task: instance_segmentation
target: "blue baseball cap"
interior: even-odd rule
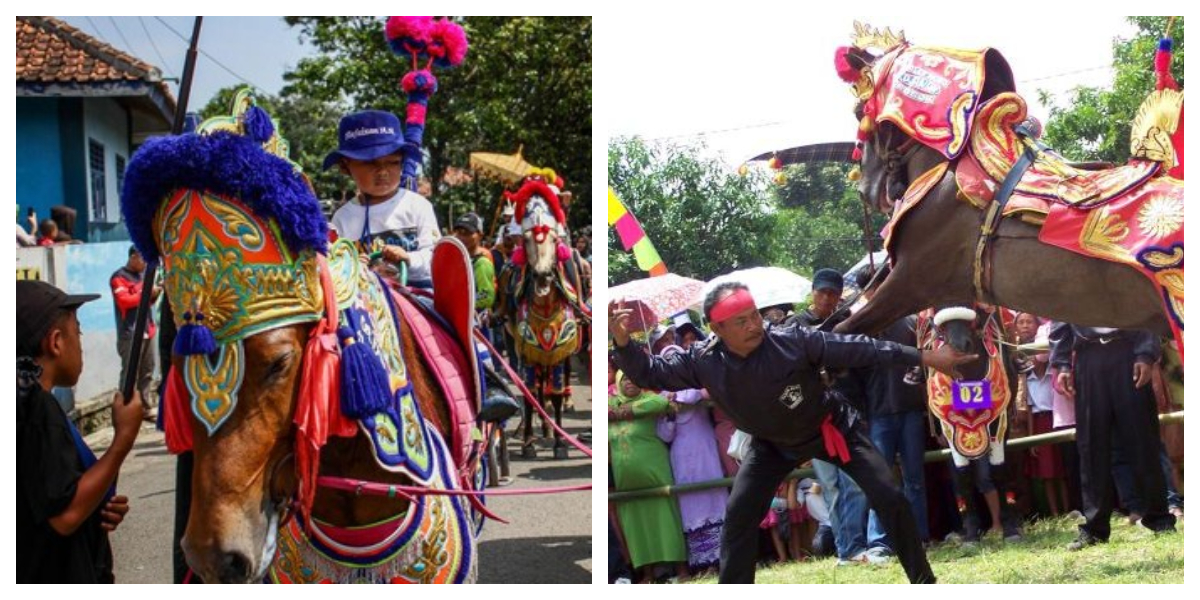
[[[406,146],[400,119],[389,111],[367,110],[346,115],[340,120],[338,134],[338,149],[330,153],[324,160],[323,169],[327,169],[336,164],[339,159],[344,158],[368,161],[395,153]]]

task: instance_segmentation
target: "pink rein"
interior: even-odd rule
[[[421,487],[378,483],[333,476],[318,476],[317,480],[318,486],[365,495],[384,496],[414,501],[416,497],[424,495],[466,496],[473,497],[534,495],[591,490],[592,484],[538,488],[500,490],[468,490],[434,489]],[[498,361],[512,380],[520,389],[527,401],[557,433],[588,457],[592,457],[591,449],[563,430],[535,400],[535,397],[507,362],[502,359]],[[498,356],[496,348],[476,330],[476,338],[483,343],[494,356]],[[487,516],[501,520],[492,515]]]

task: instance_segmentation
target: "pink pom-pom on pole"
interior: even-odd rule
[[[430,53],[438,61],[440,67],[453,67],[461,64],[467,54],[468,44],[466,33],[460,25],[448,19],[443,19],[434,22],[431,28],[432,43],[430,47]]]
[[[401,38],[407,38],[415,41],[427,43],[431,38],[431,34],[434,28],[434,21],[432,16],[390,16],[386,23],[385,33],[389,40]]]

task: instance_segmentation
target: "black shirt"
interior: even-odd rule
[[[924,411],[926,406],[926,393],[924,384],[911,385],[904,382],[904,378],[910,368],[900,365],[893,365],[852,369],[845,377],[846,385],[838,387],[858,406],[864,406],[867,418],[917,411]],[[916,316],[909,316],[896,321],[879,334],[878,339],[915,347],[917,342],[915,332]]]
[[[825,387],[819,375],[820,367],[859,367],[894,364],[920,365],[920,354],[916,349],[859,335],[841,335],[814,331],[793,325],[767,326],[763,342],[746,358],[739,357],[728,351],[717,336],[694,346],[686,353],[678,353],[666,358],[648,356],[639,343],[631,342],[615,351],[614,361],[633,381],[646,388],[670,390],[706,388],[714,402],[724,410],[742,431],[786,450],[799,450],[819,436],[822,419],[834,409],[825,400]]]
[[[63,537],[49,525],[49,519],[62,513],[71,503],[84,468],[65,413],[52,395],[38,386],[26,391],[18,389],[17,434],[17,583],[111,583],[113,561],[107,533],[101,528],[100,509],[96,510],[73,534]]]
[[[1118,339],[1127,340],[1132,344],[1135,361],[1150,364],[1157,362],[1161,357],[1161,345],[1156,335],[1146,330],[1118,330],[1100,329],[1057,322],[1051,328],[1050,337],[1052,348],[1050,360],[1051,365],[1060,369],[1071,369],[1071,352],[1083,349],[1093,344],[1102,345]]]

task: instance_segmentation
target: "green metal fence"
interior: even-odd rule
[[[667,497],[706,489],[731,486],[734,478],[723,478],[687,484],[663,486],[609,493],[609,502],[620,502],[642,498]],[[1075,440],[1075,429],[1071,428],[1058,431],[1008,440],[1005,445],[1007,449],[1021,449]],[[950,449],[938,449],[925,452],[924,462],[938,462],[950,459]],[[1184,411],[1181,411],[1158,415],[1161,424],[1184,422]],[[795,469],[786,479],[793,479],[813,476],[813,470],[809,468]]]

